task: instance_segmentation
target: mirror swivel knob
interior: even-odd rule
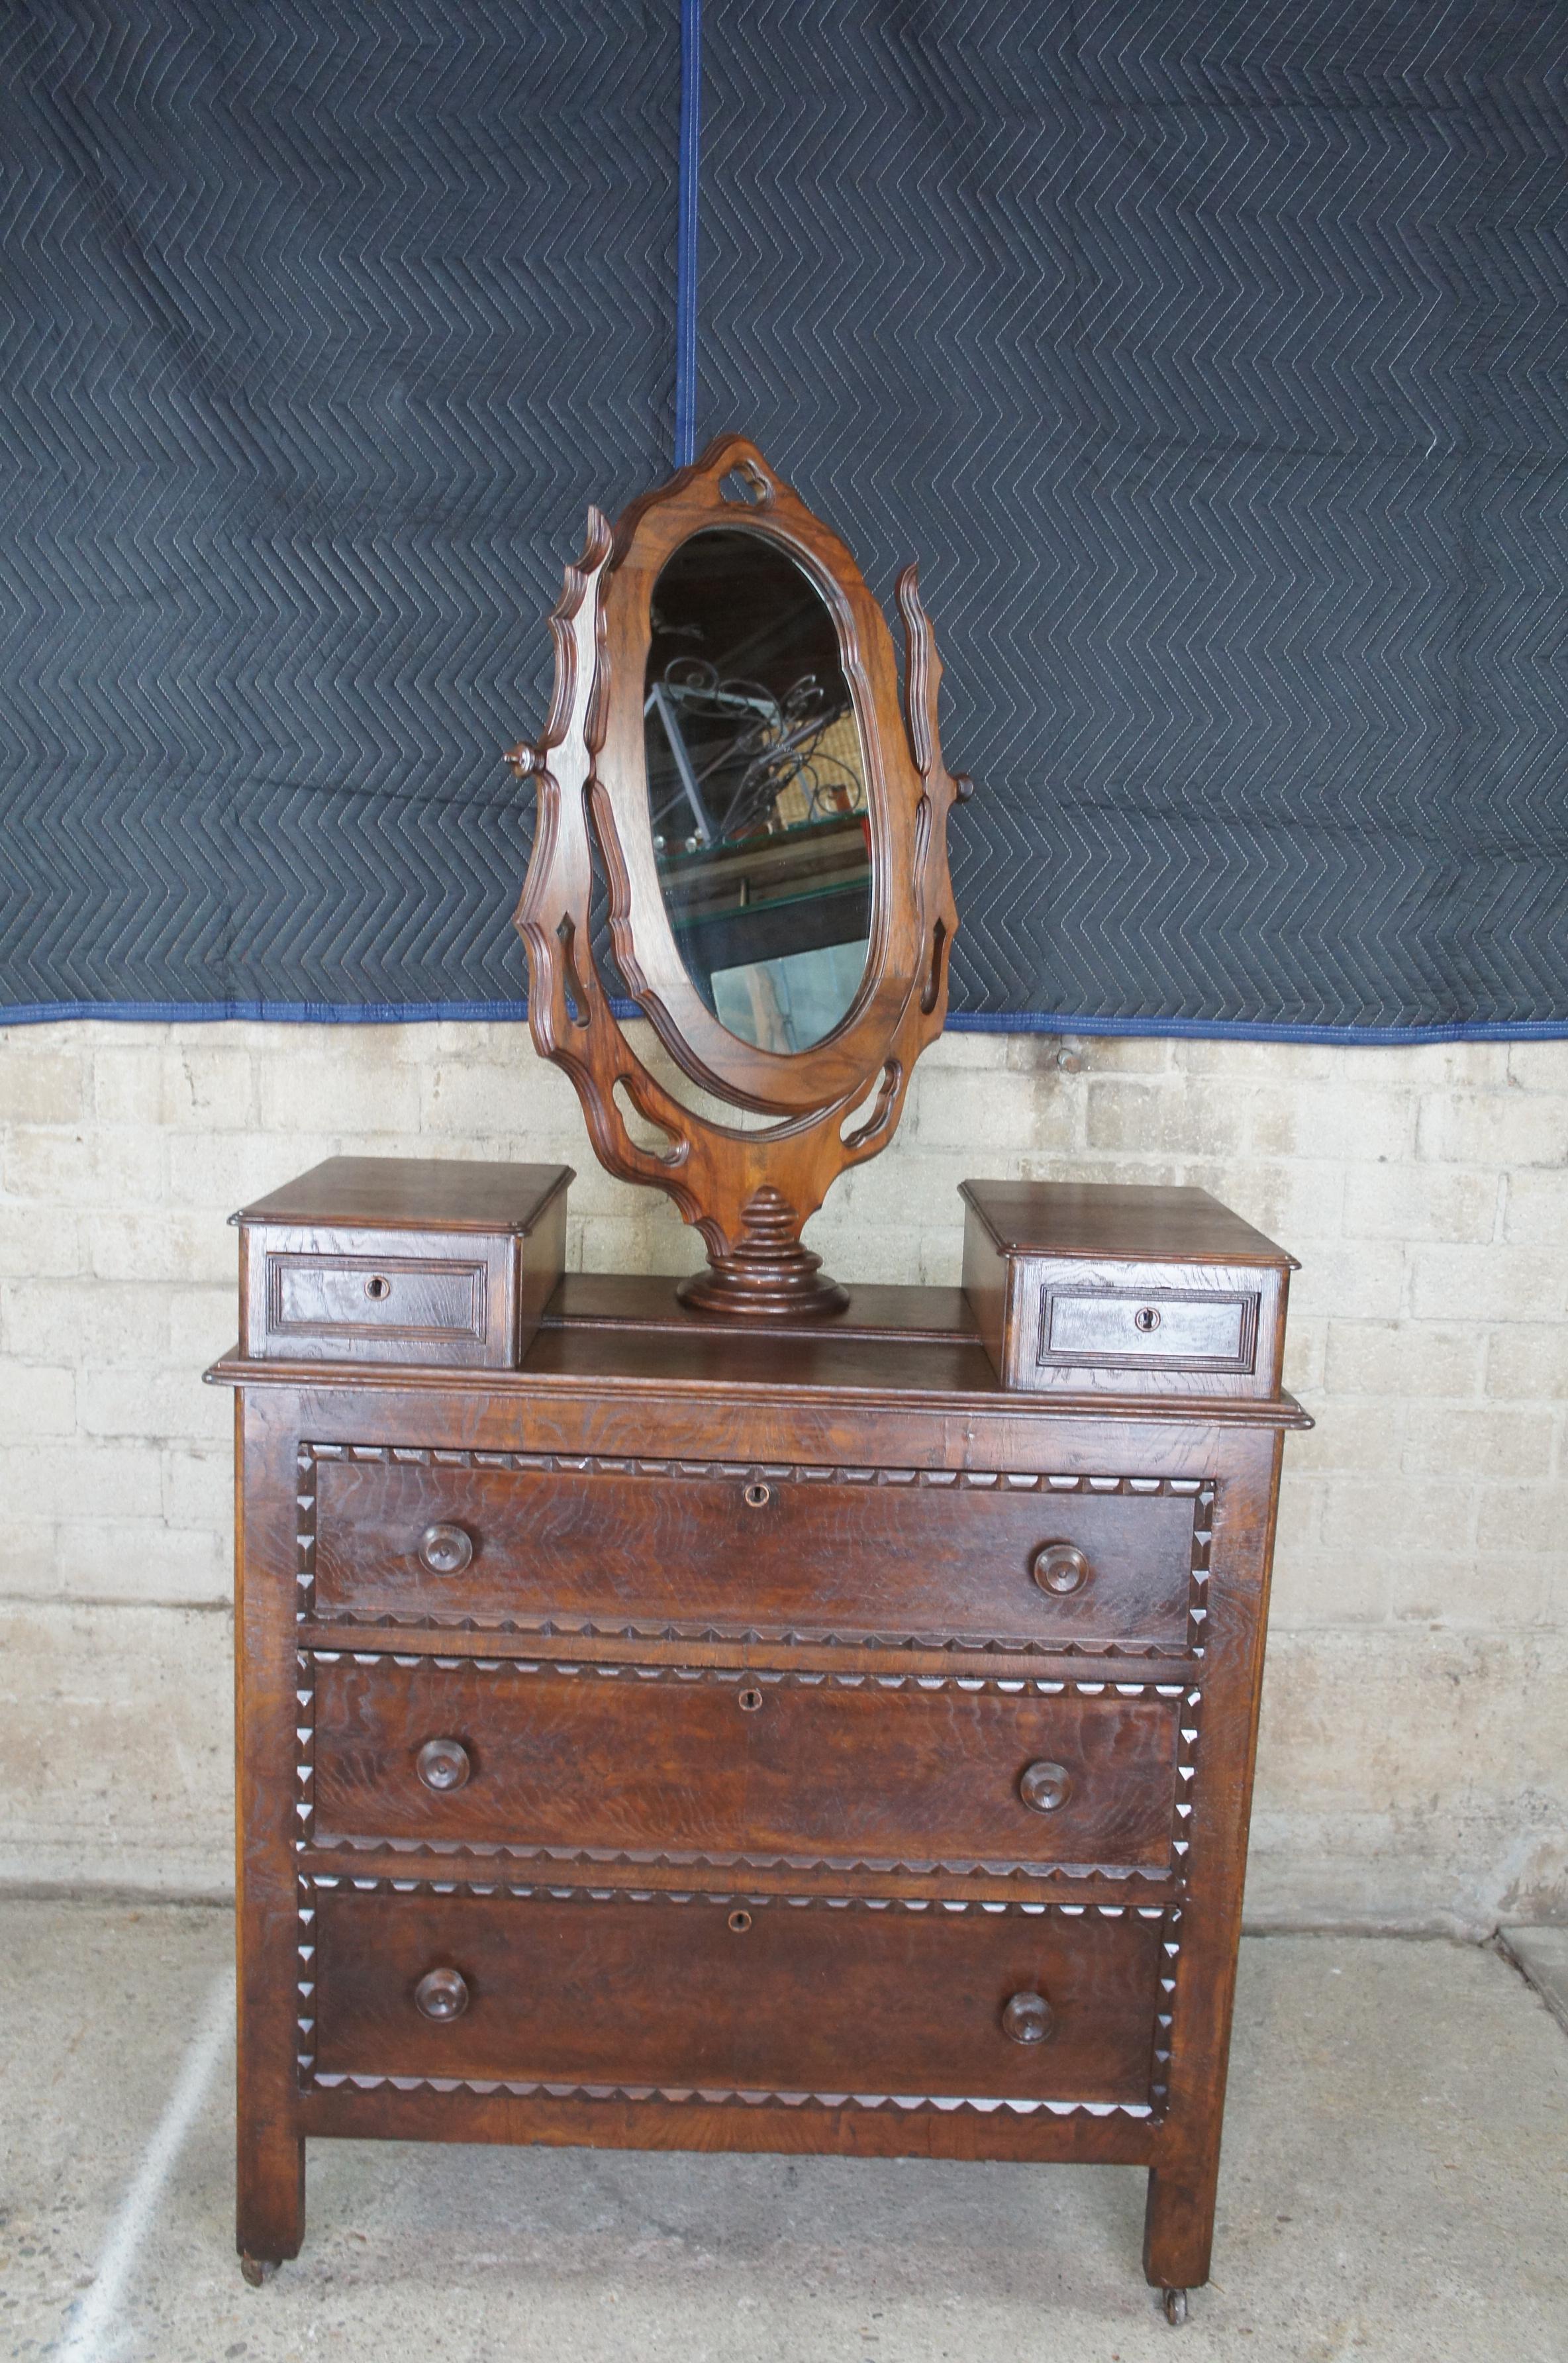
[[[1002,2031],[1013,2041],[1024,2045],[1038,2044],[1047,2039],[1054,2031],[1055,2016],[1048,2001],[1041,1994],[1026,1991],[1014,1993],[1005,2004],[1001,2015]]]
[[[416,2006],[426,2018],[438,2023],[448,2022],[460,2016],[469,2006],[469,1994],[466,1980],[457,1969],[439,1966],[430,1971],[419,1980],[414,1992]]]
[[[1059,1595],[1070,1594],[1082,1587],[1091,1571],[1085,1553],[1072,1544],[1058,1541],[1044,1544],[1035,1554],[1032,1562],[1032,1578],[1040,1587]]]
[[[435,1738],[426,1742],[417,1752],[416,1768],[419,1779],[431,1791],[440,1793],[454,1792],[465,1786],[470,1777],[471,1766],[468,1752],[458,1741],[447,1738]]]
[[[473,1557],[473,1540],[462,1526],[451,1523],[436,1523],[425,1528],[418,1546],[418,1557],[425,1567],[433,1574],[448,1575],[462,1571],[471,1563]]]

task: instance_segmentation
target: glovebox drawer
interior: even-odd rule
[[[569,1168],[559,1167],[337,1157],[236,1215],[241,1236],[240,1352],[257,1359],[503,1369],[514,1366],[531,1340],[563,1264]]]

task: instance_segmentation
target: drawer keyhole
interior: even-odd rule
[[[436,1523],[425,1528],[418,1546],[418,1558],[430,1572],[439,1575],[450,1575],[462,1571],[472,1562],[473,1540],[464,1528],[454,1523]]]
[[[757,1481],[749,1484],[745,1488],[744,1498],[746,1506],[755,1509],[765,1508],[771,1500],[771,1489],[765,1483]]]
[[[1157,1308],[1150,1305],[1143,1305],[1137,1310],[1133,1317],[1133,1325],[1138,1331],[1143,1334],[1150,1334],[1161,1326],[1161,1314]]]
[[[738,1935],[746,1933],[752,1927],[752,1914],[744,1909],[736,1909],[728,1915],[727,1925],[730,1931]]]
[[[737,1703],[743,1712],[753,1713],[759,1711],[764,1703],[764,1694],[761,1690],[755,1687],[748,1687],[739,1691]]]
[[[425,1743],[416,1756],[416,1769],[421,1781],[434,1792],[445,1794],[457,1791],[466,1785],[470,1776],[471,1763],[467,1751],[459,1742],[447,1738],[435,1738]]]
[[[392,1295],[392,1280],[384,1275],[373,1274],[367,1278],[365,1283],[365,1292],[368,1297],[376,1302],[383,1301]]]
[[[1041,1588],[1058,1595],[1071,1594],[1080,1589],[1088,1580],[1090,1570],[1086,1555],[1074,1545],[1061,1541],[1044,1543],[1037,1551],[1032,1562],[1032,1578]]]

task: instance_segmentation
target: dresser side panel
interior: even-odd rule
[[[238,2245],[243,2254],[275,2259],[297,2254],[303,2234],[303,2155],[297,2113],[299,1894],[294,1869],[296,1728],[296,1425],[290,1398],[269,1392],[251,1398],[237,1395],[236,1720],[238,2203]]]

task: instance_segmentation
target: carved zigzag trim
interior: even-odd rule
[[[624,2085],[600,2086],[486,2080],[336,2073],[312,2076],[308,2089],[417,2091],[575,2101],[684,2104],[745,2108],[772,2105],[799,2109],[892,2111],[908,2113],[926,2112],[1024,2117],[1088,2115],[1150,2120],[1156,2113],[1150,2103],[1114,2103],[1077,2101],[847,2092],[827,2093],[737,2088],[715,2089]]]
[[[580,2083],[530,2080],[415,2077],[349,2071],[316,2074],[315,2053],[315,1894],[344,1887],[361,1892],[452,1894],[591,1905],[603,1902],[673,1907],[706,1904],[728,1907],[742,1899],[747,1909],[901,1912],[1035,1918],[1135,1917],[1162,1921],[1162,1947],[1170,1967],[1160,1981],[1163,1993],[1174,1995],[1175,1966],[1180,1948],[1180,1907],[752,1894],[737,1889],[725,1892],[603,1889],[448,1880],[347,1878],[312,1873],[299,1880],[300,1963],[297,2069],[302,2091],[380,2090],[537,2098],[686,2105],[880,2110],[1022,2116],[1155,2118],[1163,2085],[1143,2103],[952,2095],[822,2092],[743,2088]],[[1170,2001],[1158,2023],[1168,2045]]]
[[[1052,1678],[1015,1675],[774,1668],[753,1666],[687,1666],[631,1661],[569,1660],[499,1652],[494,1657],[447,1656],[435,1652],[400,1653],[391,1648],[348,1650],[310,1646],[297,1652],[300,1666],[348,1662],[367,1667],[391,1663],[405,1669],[428,1664],[442,1670],[537,1676],[544,1680],[623,1681],[631,1688],[646,1683],[752,1686],[769,1689],[873,1690],[924,1694],[951,1690],[1019,1696],[1099,1695],[1182,1697],[1186,1687],[1181,1682]]]
[[[334,1443],[304,1443],[300,1459],[385,1465],[668,1477],[685,1480],[769,1480],[963,1491],[1163,1494],[1193,1498],[1210,1489],[1209,1480],[1076,1473],[1013,1472],[944,1469],[612,1456]]]
[[[1184,1882],[1198,1690],[1177,1684],[945,1674],[864,1673],[583,1663],[502,1657],[481,1659],[392,1652],[303,1649],[298,1653],[296,1852],[396,1854],[412,1858],[615,1865],[678,1870],[783,1869],[891,1875],[1009,1878],[1026,1881],[1082,1880]],[[847,1855],[759,1854],[602,1847],[565,1847],[515,1841],[484,1841],[344,1835],[325,1838],[315,1829],[315,1666],[338,1664],[347,1659],[358,1666],[398,1665],[572,1680],[594,1678],[677,1683],[811,1689],[868,1689],[933,1693],[951,1689],[1013,1696],[1102,1695],[1180,1701],[1172,1859],[1159,1868],[1022,1859],[877,1858]]]
[[[297,1453],[296,1619],[303,1625],[315,1620],[316,1466],[322,1462],[682,1479],[689,1481],[832,1483],[923,1490],[1177,1497],[1194,1503],[1194,1536],[1187,1637],[1181,1644],[922,1633],[844,1630],[801,1623],[759,1625],[673,1619],[661,1625],[619,1616],[434,1618],[426,1612],[403,1618],[335,1612],[333,1623],[376,1632],[450,1628],[547,1639],[602,1638],[913,1649],[1058,1658],[1081,1657],[1094,1660],[1182,1659],[1205,1655],[1206,1592],[1215,1489],[1210,1480],[707,1460],[510,1452],[304,1441]]]
[[[301,1893],[352,1889],[359,1893],[457,1895],[483,1899],[501,1897],[520,1902],[559,1903],[576,1906],[624,1903],[656,1907],[732,1906],[739,1900],[750,1909],[951,1917],[1096,1918],[1164,1920],[1178,1908],[1173,1905],[1048,1900],[873,1896],[752,1891],[734,1884],[672,1889],[590,1885],[578,1881],[489,1880],[471,1877],[399,1876],[384,1872],[370,1875],[311,1870],[298,1875]]]
[[[491,1843],[339,1836],[325,1839],[314,1836],[295,1850],[331,1857],[402,1857],[411,1861],[534,1863],[588,1872],[613,1866],[646,1871],[662,1870],[686,1874],[758,1872],[933,1878],[1004,1879],[1022,1886],[1091,1882],[1099,1885],[1169,1887],[1180,1881],[1168,1869],[951,1858],[912,1859],[871,1857],[734,1854],[646,1849],[571,1848],[499,1841]]]

